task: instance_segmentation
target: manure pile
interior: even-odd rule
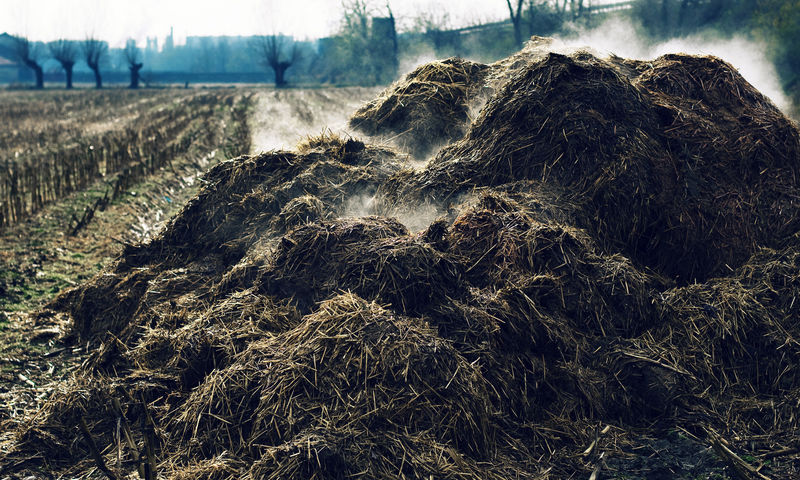
[[[408,139],[420,137],[426,121],[450,123],[436,137],[448,143],[421,171],[406,167],[407,156],[394,150],[336,136],[312,137],[293,150],[239,157],[210,169],[199,192],[152,242],[132,247],[93,280],[64,293],[38,315],[59,317],[65,324],[65,341],[90,346],[93,352],[70,381],[59,385],[41,409],[19,424],[0,462],[2,474],[44,471],[66,476],[234,479],[432,478],[437,479],[648,478],[695,478],[723,465],[737,465],[742,475],[783,478],[799,470],[795,450],[800,429],[800,138],[799,129],[727,64],[717,58],[670,55],[648,62],[541,51],[535,42],[528,53],[487,67],[455,59],[421,67],[355,115],[376,135],[409,130]],[[395,218],[434,206],[442,209],[440,218],[421,231],[411,231]],[[660,441],[696,445],[679,463],[665,466]],[[742,448],[770,459],[758,473],[734,453]],[[492,97],[469,125],[465,106],[487,91]],[[365,199],[370,216],[348,217],[354,199]],[[702,448],[714,444],[719,458]]]

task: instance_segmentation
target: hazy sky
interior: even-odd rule
[[[37,40],[50,40],[58,38],[81,39],[92,33],[98,38],[105,39],[115,46],[123,45],[126,38],[135,38],[141,42],[148,36],[157,36],[161,45],[172,25],[178,44],[187,35],[247,35],[279,32],[301,37],[317,38],[328,35],[337,28],[341,14],[341,0],[0,0],[0,32],[25,35]],[[508,14],[505,0],[388,0],[395,14],[402,26],[421,10],[437,13],[448,12],[452,24],[459,25],[505,18]],[[385,12],[386,0],[372,0],[379,13]]]

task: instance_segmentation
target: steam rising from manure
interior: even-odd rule
[[[639,34],[631,22],[621,19],[612,19],[595,28],[579,31],[576,36],[559,37],[558,42],[561,48],[577,48],[586,46],[605,54],[611,53],[626,58],[642,60],[650,60],[669,53],[683,53],[697,55],[711,55],[721,58],[735,67],[745,79],[766,96],[785,114],[791,114],[794,107],[790,99],[783,90],[775,66],[768,59],[766,45],[741,36],[723,37],[712,32],[708,32],[672,39],[659,43],[653,43]]]

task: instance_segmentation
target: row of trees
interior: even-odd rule
[[[340,28],[333,36],[314,42],[295,42],[289,37],[278,34],[254,37],[250,42],[204,37],[153,56],[148,49],[146,61],[157,69],[164,65],[197,73],[216,72],[219,65],[234,64],[240,69],[259,64],[273,74],[278,87],[287,85],[289,72],[306,82],[342,84],[380,84],[393,80],[397,72],[400,54],[410,58],[428,56],[432,46],[435,56],[460,55],[487,61],[502,57],[521,47],[530,35],[550,35],[568,31],[574,23],[591,24],[600,16],[594,15],[602,5],[585,0],[491,0],[507,8],[506,22],[472,29],[454,29],[446,12],[422,11],[404,25],[407,34],[398,35],[394,16],[388,6],[378,6],[377,0],[343,0]],[[636,0],[624,15],[630,15],[655,41],[709,29],[730,33],[748,32],[768,42],[775,61],[786,82],[796,84],[800,65],[800,6],[796,0]],[[100,67],[102,58],[109,55],[107,43],[93,39],[77,42],[61,40],[47,44],[34,44],[18,37],[17,44],[20,59],[36,73],[37,87],[42,88],[42,68],[39,60],[45,50],[63,67],[67,77],[67,88],[71,87],[72,69],[82,53],[86,63],[94,72],[98,88],[102,86]],[[131,75],[131,87],[137,87],[143,62],[141,52],[131,41],[121,56]]]
[[[246,46],[232,52],[224,38],[216,46],[210,38],[200,38],[192,48],[180,47],[150,58],[149,63],[158,65],[160,56],[169,57],[168,65],[186,64],[187,54],[196,56],[191,68],[225,62],[225,56],[248,57],[274,74],[276,85],[280,87],[288,84],[287,73],[291,67],[301,68],[307,81],[338,83],[380,84],[394,80],[399,66],[399,53],[402,49],[407,55],[416,56],[415,50],[424,50],[431,42],[437,55],[476,55],[488,59],[507,54],[521,45],[530,34],[547,34],[556,30],[561,21],[568,16],[579,16],[583,9],[583,0],[506,0],[513,26],[514,37],[475,42],[473,46],[452,48],[453,32],[446,15],[436,15],[430,12],[420,12],[408,29],[410,34],[399,39],[395,17],[388,6],[377,6],[377,0],[342,0],[342,15],[339,32],[314,44],[307,42],[295,42],[289,37],[277,34],[254,37]],[[66,74],[67,89],[72,87],[72,69],[81,56],[95,75],[97,88],[102,88],[101,60],[109,54],[108,44],[91,38],[81,42],[60,40],[46,44],[36,44],[18,36],[17,45],[20,59],[35,72],[37,89],[43,86],[42,61],[46,53],[60,64]],[[131,42],[122,53],[131,75],[130,87],[137,88],[143,63],[140,50]]]
[[[96,86],[99,90],[103,86],[100,68],[102,60],[108,55],[108,43],[91,37],[79,42],[70,40],[61,39],[44,44],[39,44],[19,35],[14,39],[14,47],[19,60],[33,71],[35,76],[36,88],[40,89],[44,87],[43,62],[48,56],[58,62],[64,70],[66,77],[66,88],[70,90],[73,86],[73,69],[79,59],[83,59],[94,74]],[[139,72],[143,65],[140,59],[140,54],[134,42],[129,42],[123,52],[131,74],[130,88],[138,88],[140,79]]]

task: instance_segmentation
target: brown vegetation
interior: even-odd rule
[[[165,100],[164,94],[151,93],[128,95],[116,92],[86,94],[90,98],[72,97],[34,102],[4,103],[0,108],[0,116],[16,127],[0,133],[0,150],[6,158],[0,166],[0,228],[14,224],[36,212],[45,205],[62,198],[69,193],[82,190],[102,177],[109,179],[117,174],[121,183],[112,186],[115,194],[128,183],[163,168],[170,161],[186,151],[192,143],[201,141],[213,132],[207,124],[219,106],[233,106],[234,94],[188,94],[178,102],[165,106],[155,106],[150,102]],[[81,102],[72,106],[71,118],[66,121],[48,122],[47,118],[60,115],[52,105]],[[121,111],[128,116],[122,125],[113,125],[112,118]],[[97,132],[92,132],[85,123],[98,124]]]
[[[469,122],[469,111],[474,98],[484,90],[484,80],[489,70],[489,66],[457,58],[445,60],[422,65],[388,88],[377,98],[361,107],[350,120],[351,127],[369,135],[391,136],[393,141],[417,157],[424,157],[435,149],[462,136]]]
[[[648,63],[606,61],[581,52],[571,55],[550,54],[513,76],[491,99],[464,138],[440,151],[426,170],[403,179],[397,189],[385,188],[390,201],[404,202],[412,195],[443,200],[475,186],[494,186],[528,178],[561,188],[578,204],[588,220],[578,225],[591,231],[605,249],[623,252],[639,263],[686,282],[726,273],[744,262],[759,245],[778,247],[800,227],[797,198],[800,140],[796,126],[727,64],[717,59],[672,54]]]
[[[420,478],[475,479],[596,477],[602,469],[620,470],[647,445],[646,437],[676,431],[713,445],[744,472],[735,448],[780,458],[758,473],[787,479],[799,462],[780,459],[797,446],[800,354],[797,176],[800,160],[797,128],[725,63],[715,58],[668,56],[647,64],[578,54],[534,57],[499,88],[464,137],[439,152],[423,171],[405,170],[394,151],[332,136],[310,138],[296,151],[238,157],[211,169],[200,192],[152,243],[131,247],[98,277],[61,295],[40,314],[67,321],[66,341],[91,345],[93,352],[73,379],[61,384],[42,409],[19,424],[0,464],[4,472],[38,468],[68,476],[85,476],[92,467],[106,470],[109,477],[153,472],[166,478]],[[376,216],[343,218],[350,198],[378,193],[377,211],[444,203],[443,216],[423,231],[413,233],[395,219]]]

